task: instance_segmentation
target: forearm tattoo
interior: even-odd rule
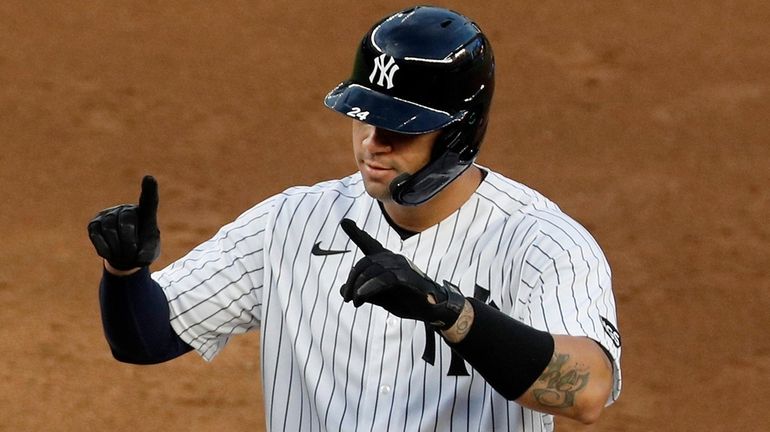
[[[463,340],[470,330],[474,319],[474,313],[473,308],[470,303],[466,300],[465,305],[460,315],[454,325],[449,330],[444,332],[444,335],[449,342],[457,343]]]
[[[462,311],[455,324],[455,329],[458,335],[462,338],[467,334],[470,329],[474,317],[472,308],[466,300],[466,307]]]
[[[587,366],[575,365],[569,365],[570,355],[566,354],[554,353],[551,361],[536,382],[535,387],[532,391],[534,397],[542,406],[553,408],[568,408],[574,406],[576,394],[588,384],[590,373]]]

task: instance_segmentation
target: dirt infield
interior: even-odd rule
[[[86,235],[86,222],[102,207],[137,200],[141,175],[152,172],[160,182],[163,253],[158,266],[168,264],[255,203],[294,184],[310,184],[353,172],[348,122],[322,107],[321,99],[350,69],[355,45],[370,23],[407,2],[217,1],[217,8],[200,2],[34,2],[7,0],[0,3],[0,240],[0,431],[263,431],[257,333],[238,338],[210,365],[191,354],[171,363],[152,367],[129,366],[113,361],[102,335],[96,295],[101,266]],[[478,161],[545,193],[594,232],[612,264],[623,344],[624,390],[620,400],[590,429],[562,419],[560,431],[693,431],[770,430],[770,276],[770,3],[763,1],[498,1],[443,3],[476,19],[491,39],[498,59],[497,91],[490,130]]]

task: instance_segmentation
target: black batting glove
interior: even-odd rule
[[[98,255],[105,259],[113,267],[119,270],[130,270],[134,268],[148,266],[160,256],[160,233],[157,223],[157,210],[159,201],[157,181],[151,176],[145,176],[142,181],[142,189],[138,205],[130,204],[124,204],[102,210],[88,224],[89,237],[95,248]]]
[[[341,294],[346,302],[353,301],[354,306],[358,307],[365,303],[369,303],[380,306],[398,317],[423,321],[435,328],[445,330],[451,327],[458,318],[465,304],[465,298],[455,286],[445,281],[443,285],[439,285],[417,268],[410,260],[383,247],[379,242],[357,227],[354,222],[348,219],[342,219],[340,226],[365,255],[352,269],[345,284],[341,287]],[[435,300],[435,305],[429,301],[429,296]]]

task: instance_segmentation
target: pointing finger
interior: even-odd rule
[[[153,176],[145,175],[142,181],[142,189],[139,201],[139,207],[138,211],[140,220],[144,222],[156,223],[156,216],[159,202],[158,185],[156,180]]]
[[[361,250],[366,256],[384,251],[385,249],[380,243],[364,231],[357,227],[357,225],[351,219],[343,219],[340,224],[342,228],[351,239]]]

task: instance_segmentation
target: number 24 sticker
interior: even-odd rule
[[[357,107],[352,107],[351,111],[350,111],[346,113],[347,115],[352,117],[357,118],[360,120],[365,120],[369,114],[369,111],[362,111],[361,108]]]

